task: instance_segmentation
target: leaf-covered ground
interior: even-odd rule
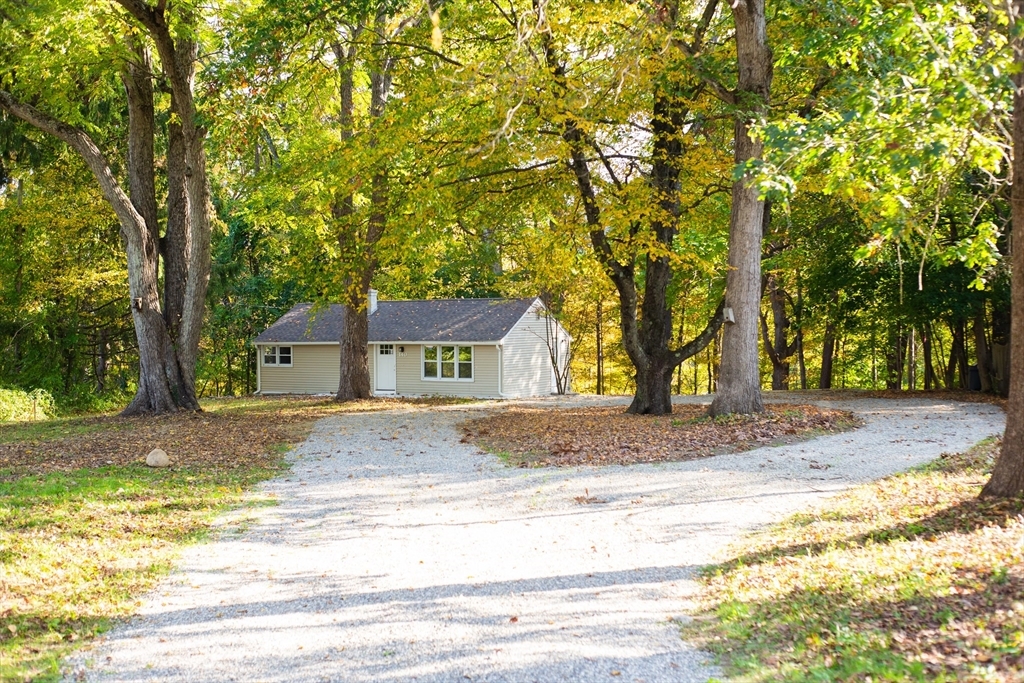
[[[282,471],[286,445],[302,439],[316,419],[337,412],[376,410],[452,402],[448,400],[377,400],[339,404],[323,399],[246,399],[208,401],[205,413],[151,418],[92,417],[0,424],[0,681],[56,681],[60,659],[72,648],[109,627],[110,620],[133,612],[137,597],[150,588],[171,565],[183,545],[203,539],[217,513],[231,507],[274,504],[251,493],[253,485]],[[168,451],[174,463],[167,469],[151,469],[141,463],[154,446]]]
[[[706,405],[675,405],[671,416],[640,416],[627,414],[624,407],[587,407],[552,409],[513,407],[491,416],[463,422],[464,439],[498,455],[514,466],[527,467],[627,464],[688,460],[750,449],[769,444],[785,443],[816,435],[848,429],[859,424],[850,412],[801,405],[772,404],[763,414],[754,416],[732,416],[715,419],[706,417]]]
[[[279,398],[248,397],[243,399],[220,399],[204,402],[204,412],[152,417],[123,418],[115,415],[60,419],[36,422],[0,423],[0,479],[59,471],[65,472],[87,467],[118,466],[141,463],[152,449],[161,448],[169,454],[175,467],[210,467],[231,468],[266,465],[279,457],[269,447],[273,444],[288,443],[302,438],[316,419],[341,412],[357,412],[429,405],[446,405],[460,400],[444,398],[410,399],[377,399],[339,403],[330,399],[297,397]]]
[[[994,501],[977,499],[999,444],[990,440],[963,454],[946,455],[930,466],[854,489],[828,502],[812,513],[798,515],[745,541],[732,560],[705,570],[703,614],[686,633],[721,656],[729,671],[743,681],[1024,681],[1024,499]]]

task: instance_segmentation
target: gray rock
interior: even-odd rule
[[[153,450],[146,456],[146,464],[150,467],[168,467],[171,463],[170,459],[166,452],[158,448]]]

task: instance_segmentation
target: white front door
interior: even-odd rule
[[[376,369],[376,388],[377,392],[388,393],[394,393],[396,390],[396,358],[394,345],[390,344],[378,344],[375,367]]]

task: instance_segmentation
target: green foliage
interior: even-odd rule
[[[28,392],[16,389],[6,389],[0,388],[0,422],[36,420],[47,420],[55,414],[55,406],[52,396],[44,390],[38,389]]]

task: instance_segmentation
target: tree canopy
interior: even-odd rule
[[[540,296],[573,335],[571,391],[633,393],[632,412],[670,411],[672,393],[717,393],[714,414],[758,411],[761,389],[869,388],[899,391],[962,387],[1013,395],[1011,366],[1012,200],[1017,7],[970,1],[792,0],[585,2],[577,0],[342,1],[232,0],[211,4],[112,0],[90,3],[0,1],[0,346],[0,385],[50,391],[65,408],[128,403],[139,412],[198,407],[199,396],[252,392],[259,362],[250,340],[296,302],[341,303],[347,308],[339,399],[368,396],[365,310],[370,286],[387,298]]]

